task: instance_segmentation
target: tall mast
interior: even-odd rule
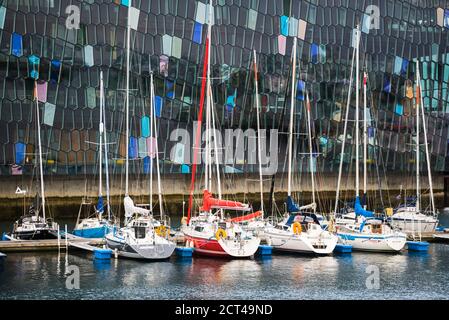
[[[416,109],[416,147],[416,211],[419,212],[420,210],[420,171],[419,173],[420,167],[420,151],[419,147],[420,131],[420,122],[419,118],[420,110],[419,112],[420,107],[421,95],[419,73],[419,62],[417,58],[416,65],[416,97],[415,101]]]
[[[421,93],[421,89],[418,90],[420,90],[419,98],[420,96],[420,104],[422,115],[422,121],[424,136],[424,141],[426,156],[427,168],[430,193],[431,209],[434,216],[436,213],[434,198],[433,188],[433,184],[431,170],[430,160],[430,156],[428,146],[429,148],[427,137],[427,131],[425,119],[424,114],[424,109],[423,98]],[[419,88],[421,88],[421,81],[419,67],[419,62],[417,59],[417,70],[418,82]]]
[[[356,197],[359,197],[359,182],[360,184],[359,177],[359,122],[359,56],[360,28],[357,24],[357,28],[356,51],[356,97],[355,120],[355,124],[356,138],[355,142],[356,154],[355,156],[356,160]]]
[[[44,181],[43,169],[42,158],[42,148],[40,126],[41,128],[40,122],[40,118],[39,105],[38,98],[37,81],[35,81],[35,100],[36,104],[37,124],[38,145],[39,153],[39,157],[40,179],[41,196],[42,200],[42,210],[44,222],[46,219],[45,202]],[[38,215],[39,210],[36,210],[36,215]]]
[[[310,103],[308,93],[306,93],[306,103],[307,125],[308,131],[309,153],[309,169],[311,174],[312,194],[312,204],[313,212],[316,213],[316,207],[315,188],[315,184],[313,168],[313,156],[312,137],[310,107]]]
[[[256,114],[257,122],[257,129],[258,135],[257,139],[258,147],[258,151],[259,173],[259,178],[260,196],[260,200],[261,202],[260,209],[263,213],[264,212],[263,189],[262,163],[261,148],[261,139],[260,116],[260,107],[259,100],[258,81],[257,58],[256,54],[256,50],[253,50],[254,64],[254,72],[255,92],[255,96],[257,115]]]
[[[219,154],[217,141],[215,135],[216,128],[215,119],[215,113],[213,109],[211,109],[212,131],[213,129],[214,135],[214,140],[213,138],[214,144],[214,148],[215,160],[217,175],[217,186],[218,196],[220,200],[222,199],[221,180],[219,168],[218,154]],[[209,91],[210,93],[210,101],[212,102],[211,106],[213,106],[212,88],[211,87]]]
[[[338,175],[336,194],[336,198],[334,210],[334,216],[336,213],[338,208],[339,198],[339,194],[340,190],[341,180],[343,165],[345,147],[347,132],[347,126],[349,114],[350,100],[351,102],[352,86],[354,66],[355,54],[356,49],[354,48],[351,66],[350,78],[349,79],[350,83],[349,83],[347,100],[346,107],[344,124],[343,135],[342,147],[340,155],[340,159]]]
[[[205,51],[205,58],[203,62],[202,78],[201,83],[200,101],[199,104],[198,122],[196,130],[194,145],[193,150],[193,159],[190,189],[188,206],[187,219],[187,224],[189,224],[192,212],[193,204],[193,197],[195,184],[195,180],[198,158],[198,150],[201,145],[201,128],[203,115],[204,103],[206,91],[207,66],[209,51],[210,34],[207,34],[206,40]]]
[[[153,78],[153,74],[150,70],[150,134],[151,148],[150,153],[154,148],[153,144],[154,142],[153,135],[154,129],[155,131],[153,119],[154,115],[154,98],[153,94],[154,90]],[[153,212],[153,158],[154,157],[150,156],[150,208],[151,212]],[[157,141],[156,144],[157,146]]]
[[[207,179],[206,184],[206,189],[210,190],[212,187],[212,179],[211,152],[209,144],[210,137],[211,119],[211,79],[211,70],[210,66],[211,60],[211,42],[212,18],[212,12],[213,8],[212,4],[212,0],[210,0],[208,8],[208,33],[209,41],[207,44],[209,47],[209,54],[207,57],[207,70],[206,93],[206,145],[205,143],[206,151],[206,173],[205,178]]]
[[[364,199],[365,197],[364,207],[366,210],[366,206],[367,184],[367,74],[365,70],[364,72],[363,85],[363,91],[364,97],[363,95],[364,102],[363,107],[364,113],[363,111],[364,116],[363,121],[364,126],[363,127],[363,166],[364,176],[363,185]]]
[[[102,196],[102,179],[103,163],[102,159],[103,147],[103,133],[104,129],[103,118],[103,105],[104,99],[103,92],[102,87],[103,89],[103,71],[100,71],[100,111],[99,132],[99,185],[99,198],[103,197]],[[99,218],[101,221],[103,211],[103,207],[102,209],[99,213]]]
[[[295,37],[293,38],[292,61],[292,77],[291,96],[290,117],[289,128],[288,163],[288,196],[291,196],[292,186],[292,157],[293,153],[292,149],[293,145],[293,127],[294,113],[295,103],[296,81],[295,83],[296,77],[296,60],[297,42],[297,38]]]
[[[110,203],[110,197],[109,174],[108,153],[108,146],[106,130],[105,125],[106,127],[106,112],[105,107],[104,90],[104,86],[103,73],[101,70],[101,76],[100,89],[103,95],[103,102],[101,106],[103,110],[103,119],[102,119],[104,126],[104,134],[103,132],[104,138],[104,146],[105,164],[106,186],[107,205],[108,209],[108,221],[111,221],[111,215],[112,215]]]
[[[158,198],[161,217],[162,218],[164,214],[163,208],[162,195],[161,179],[160,175],[159,156],[158,148],[156,124],[156,119],[154,111],[153,112],[153,116],[151,120],[153,123],[154,134],[155,142],[156,164],[157,174],[158,194]],[[154,97],[154,91],[153,76],[151,73],[151,98],[153,101]],[[154,102],[153,105],[154,107]]]
[[[125,172],[125,197],[129,196],[129,92],[130,72],[129,67],[130,69],[130,35],[131,31],[130,14],[130,9],[132,5],[132,0],[129,0],[128,14],[127,25],[127,48],[126,53],[127,51],[126,58],[126,149]]]

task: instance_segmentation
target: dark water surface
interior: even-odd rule
[[[58,257],[57,252],[27,253],[10,253],[0,265],[0,299],[199,299],[449,299],[449,244],[432,243],[429,252],[424,254],[413,253],[405,251],[399,254],[384,254],[354,253],[350,255],[337,255],[325,257],[306,257],[298,255],[286,255],[276,254],[267,259],[256,258],[251,260],[220,260],[205,258],[196,258],[185,260],[175,257],[163,262],[144,262],[121,259],[99,264],[94,262],[90,254],[72,251],[67,257],[69,265],[78,267],[80,272],[80,289],[67,289],[65,271],[66,256],[64,252]],[[366,272],[368,266],[374,266],[379,269],[380,283],[379,289],[368,289],[366,285],[367,278],[371,275]],[[443,225],[449,226],[449,216],[446,212],[439,217]],[[0,230],[5,231],[5,225],[9,230],[9,223],[0,225]]]

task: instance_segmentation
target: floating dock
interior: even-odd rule
[[[65,250],[65,239],[60,239],[58,244],[58,239],[50,239],[46,240],[26,240],[4,241],[0,241],[0,250],[3,252],[22,252],[45,251],[50,251]],[[77,238],[75,239],[67,239],[68,245],[77,248],[86,250],[86,245],[93,248],[104,245],[105,241],[102,239],[95,239]]]

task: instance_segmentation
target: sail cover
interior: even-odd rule
[[[146,209],[139,207],[135,206],[133,200],[128,196],[127,195],[124,199],[124,202],[125,216],[128,217],[128,218],[133,216],[133,214],[139,214],[146,215],[150,213],[150,211]]]
[[[99,196],[97,206],[97,208],[96,208],[99,213],[103,213],[104,211],[104,206],[103,197],[101,196]]]
[[[295,202],[291,196],[288,196],[287,199],[287,211],[290,213],[295,213],[300,212],[300,210],[299,206]]]
[[[199,209],[202,211],[209,211],[212,209],[225,209],[243,211],[248,211],[252,209],[246,204],[241,203],[236,201],[221,200],[219,199],[213,198],[212,193],[207,190],[204,190],[203,195],[203,206]]]
[[[355,200],[355,205],[354,207],[356,215],[360,216],[369,217],[374,217],[374,212],[365,210],[362,206],[360,200],[359,196],[357,196]]]
[[[244,216],[238,217],[236,217],[229,220],[232,222],[239,222],[251,220],[256,218],[262,215],[262,211],[258,211]]]

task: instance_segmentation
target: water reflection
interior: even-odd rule
[[[73,251],[66,255],[63,251],[60,255],[51,252],[31,253],[11,253],[0,266],[0,298],[49,299],[223,299],[341,299],[349,298],[360,299],[400,299],[432,299],[449,299],[449,274],[446,269],[449,264],[449,245],[431,243],[429,253],[403,252],[399,254],[378,254],[355,252],[350,255],[338,255],[322,257],[276,254],[271,257],[257,257],[253,259],[234,260],[212,259],[195,257],[187,259],[173,257],[169,260],[160,262],[144,262],[126,259],[94,260],[91,254]],[[80,270],[80,290],[66,290],[65,259],[71,265],[77,265]],[[366,282],[368,276],[367,267],[373,265],[378,267],[380,278],[380,290],[367,289]]]

